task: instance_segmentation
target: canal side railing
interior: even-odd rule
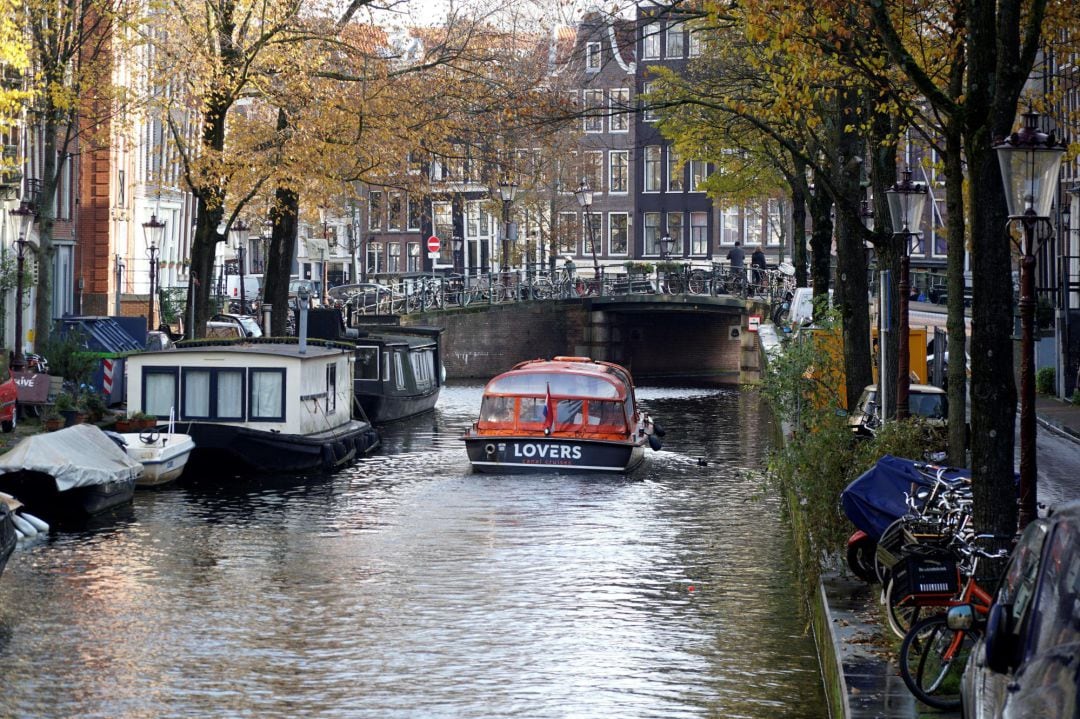
[[[688,263],[662,263],[648,272],[613,271],[601,267],[599,273],[578,271],[567,267],[554,271],[531,266],[524,269],[471,275],[409,276],[378,284],[357,285],[355,290],[340,293],[334,302],[351,318],[364,315],[396,315],[509,303],[634,295],[679,295],[735,297],[778,305],[794,291],[794,277],[779,269],[731,268],[724,262],[699,267]]]

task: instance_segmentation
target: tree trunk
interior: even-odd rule
[[[291,274],[292,260],[296,255],[296,248],[298,225],[297,219],[299,202],[298,195],[294,190],[280,186],[275,193],[275,202],[271,210],[271,217],[273,225],[273,234],[267,260],[267,267],[265,275],[264,297],[272,304],[271,331],[274,336],[282,337],[286,335],[287,318],[291,309],[288,302],[289,283]]]
[[[1000,76],[996,53],[1006,38],[999,38],[996,3],[968,2],[970,29],[967,42],[968,72],[968,98],[964,144],[969,173],[968,198],[971,214],[971,256],[973,304],[971,413],[974,514],[976,531],[1011,537],[1017,530],[1017,506],[1013,472],[1015,419],[1017,394],[1014,382],[1012,341],[1013,305],[1011,269],[1011,244],[1006,235],[1006,206],[998,162],[992,147],[995,137],[1005,135],[1011,128],[1015,112],[1015,93],[1011,104],[1000,99],[1011,90],[1008,78]]]
[[[796,287],[807,287],[808,282],[807,269],[806,226],[807,209],[806,164],[797,156],[794,160],[795,170],[795,181],[791,183],[792,217],[792,263],[795,269]]]
[[[967,389],[966,336],[964,294],[965,227],[963,190],[964,174],[961,146],[962,140],[958,123],[949,121],[945,128],[945,172],[947,255],[947,294],[948,300],[947,331],[947,355],[949,359],[947,375],[949,410],[948,463],[953,466],[967,467]],[[942,348],[934,348],[939,354]]]
[[[36,251],[37,269],[38,274],[36,287],[37,293],[35,299],[34,346],[38,347],[47,343],[51,336],[53,320],[53,288],[52,265],[54,253],[53,238],[57,184],[57,140],[58,126],[55,119],[56,109],[49,107],[43,112],[43,161],[40,193],[37,199],[37,219],[38,247]]]
[[[863,240],[864,228],[859,217],[861,165],[855,158],[861,153],[862,139],[855,129],[859,125],[857,92],[850,88],[841,93],[840,106],[842,130],[838,150],[840,166],[836,178],[839,199],[849,205],[837,213],[837,278],[833,304],[840,310],[843,328],[846,396],[846,408],[853,409],[864,387],[873,381],[870,353],[870,337],[866,255]]]
[[[833,228],[831,213],[833,204],[831,198],[818,182],[810,197],[809,206],[812,226],[811,233],[811,269],[813,288],[813,294],[815,298],[828,293],[831,277],[831,255]]]

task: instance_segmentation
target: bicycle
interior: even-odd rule
[[[916,624],[905,636],[900,648],[900,664],[901,676],[909,689],[918,700],[934,708],[946,710],[959,708],[961,703],[961,677],[970,654],[981,633],[975,629],[962,630],[949,628],[945,614],[939,614],[925,618]]]

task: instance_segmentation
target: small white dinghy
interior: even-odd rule
[[[148,430],[138,433],[112,433],[123,442],[125,451],[130,458],[142,464],[143,469],[136,479],[136,486],[146,487],[160,485],[177,479],[182,473],[190,455],[195,446],[191,437],[186,434],[153,430]]]

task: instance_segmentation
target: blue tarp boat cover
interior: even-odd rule
[[[932,476],[938,473],[946,480],[970,477],[970,472],[965,469],[936,467],[912,460],[886,454],[871,468],[849,484],[841,494],[841,505],[846,515],[856,527],[877,540],[888,525],[907,512],[904,494],[912,492],[912,484],[927,487],[933,486]],[[927,467],[922,472],[918,467]]]

